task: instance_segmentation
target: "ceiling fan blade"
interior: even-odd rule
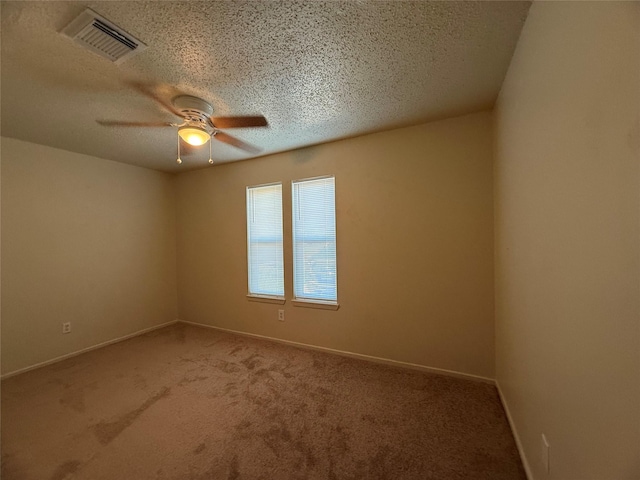
[[[172,126],[172,124],[168,122],[133,122],[123,121],[101,120],[96,120],[97,123],[103,126],[128,127],[163,127]]]
[[[157,103],[163,108],[174,115],[181,118],[184,116],[178,110],[168,103],[159,97],[155,92],[150,89],[148,85],[140,82],[134,82],[128,82],[128,84],[134,88],[139,92],[155,101]]]
[[[210,119],[214,127],[223,129],[228,128],[259,127],[264,127],[268,125],[267,119],[263,116],[233,116],[231,117],[211,117]]]
[[[221,131],[217,131],[213,138],[246,151],[250,153],[255,154],[259,153],[261,150],[254,146],[240,140]]]

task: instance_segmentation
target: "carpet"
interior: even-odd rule
[[[377,364],[184,324],[177,324],[3,380],[2,385],[2,480],[133,479],[175,480],[298,479],[349,480],[363,479],[422,480],[474,479],[508,480],[526,478],[494,385]]]

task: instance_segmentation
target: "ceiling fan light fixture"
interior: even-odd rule
[[[197,127],[191,126],[186,126],[179,128],[178,133],[181,138],[190,145],[197,146],[203,145],[210,140],[211,136],[205,129]]]

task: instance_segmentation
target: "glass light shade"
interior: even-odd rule
[[[210,135],[203,129],[196,127],[185,126],[179,129],[178,134],[183,140],[191,145],[198,146],[205,144],[210,139]]]

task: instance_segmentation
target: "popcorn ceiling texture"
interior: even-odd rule
[[[239,1],[219,2],[102,2],[2,2],[2,135],[170,172],[207,165],[207,154],[199,151],[179,168],[175,163],[176,132],[170,128],[108,128],[97,125],[94,120],[176,121],[154,103],[124,85],[124,79],[152,82],[160,96],[168,100],[181,93],[199,96],[213,104],[216,115],[265,114],[271,125],[266,129],[241,129],[229,132],[262,148],[265,154],[493,107],[531,2],[377,2],[373,1],[323,2]],[[118,66],[78,46],[59,32],[87,6],[146,43],[150,48]],[[248,158],[246,153],[214,141],[214,160],[229,161]]]

